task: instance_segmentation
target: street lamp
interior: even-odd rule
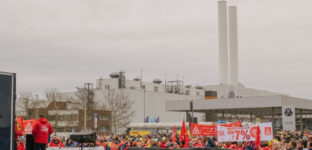
[[[145,89],[143,90],[144,96],[144,100],[143,98],[144,102],[143,103],[144,107],[143,105],[144,109],[143,107],[144,113],[143,112],[144,116],[143,122],[145,122],[145,94],[146,90]]]
[[[86,111],[87,107],[86,108],[87,102],[87,96],[85,96],[84,107],[84,132],[86,132],[86,123],[87,125],[86,117],[87,119],[86,115]]]

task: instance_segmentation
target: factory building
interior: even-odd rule
[[[219,46],[219,84],[215,85],[208,85],[196,86],[186,85],[182,80],[164,81],[156,79],[151,82],[146,82],[141,80],[142,78],[129,79],[124,71],[111,73],[109,78],[100,78],[96,80],[95,88],[93,90],[93,102],[105,104],[105,92],[111,90],[116,90],[121,91],[126,94],[129,99],[134,102],[132,108],[136,112],[131,119],[131,123],[142,123],[146,122],[146,117],[153,118],[159,118],[159,123],[170,123],[179,122],[183,119],[187,119],[187,113],[190,112],[190,102],[192,102],[194,115],[200,121],[214,122],[220,119],[230,121],[240,120],[248,122],[272,122],[275,130],[283,129],[287,130],[304,129],[312,129],[312,101],[310,100],[292,97],[286,94],[279,93],[245,87],[239,82],[238,51],[237,11],[237,6],[227,6],[227,1],[221,0],[218,4]],[[75,96],[74,92],[62,94],[67,98],[71,98]]]
[[[219,66],[220,70],[219,74],[220,78],[220,85],[214,86],[203,86],[205,90],[217,91],[218,95],[218,99],[208,99],[210,100],[202,99],[201,100],[195,99],[191,99],[175,101],[166,101],[166,110],[176,112],[190,112],[189,103],[193,102],[193,111],[198,112],[205,113],[206,121],[210,121],[213,122],[219,120],[225,120],[230,121],[239,120],[253,122],[253,123],[260,122],[272,122],[275,131],[278,130],[288,130],[290,131],[307,129],[312,130],[312,100],[293,97],[283,94],[247,88],[238,82],[238,55],[237,22],[237,6],[227,6],[227,1],[222,0],[218,2],[219,36]]]

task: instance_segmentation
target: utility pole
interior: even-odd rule
[[[167,93],[167,74],[165,74],[165,93]]]
[[[193,121],[193,101],[190,101],[190,110],[192,114],[191,115],[191,121],[193,124],[194,119]]]
[[[144,88],[144,100],[143,98],[144,102],[144,114],[143,112],[144,116],[144,120],[142,121],[145,121],[145,96],[146,90]]]
[[[86,117],[87,103],[87,96],[85,97],[84,110],[84,132],[86,132],[86,125],[87,123],[86,118],[88,117]]]

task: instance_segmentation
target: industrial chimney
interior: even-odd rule
[[[218,23],[219,41],[219,79],[220,84],[228,84],[228,33],[227,26],[228,28],[227,21],[227,2],[222,0],[220,1],[218,1]]]
[[[230,67],[229,65],[230,70],[229,72],[230,80],[230,84],[233,85],[237,85],[238,83],[239,74],[238,69],[238,42],[237,23],[237,7],[235,6],[229,6],[229,61]]]

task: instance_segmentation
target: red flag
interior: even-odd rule
[[[257,135],[255,143],[255,147],[257,147],[257,150],[260,145],[260,140],[261,136],[260,138],[261,131],[259,125],[257,127],[257,132],[256,133]]]
[[[188,148],[188,141],[189,143],[188,137],[187,130],[185,133],[185,141],[184,148]]]
[[[185,122],[183,119],[183,122],[180,135],[180,141],[184,141],[185,142],[184,147],[188,147],[188,136],[187,131],[185,126]]]
[[[176,127],[175,125],[173,130],[172,137],[172,142],[173,144],[176,140]]]
[[[24,132],[24,128],[23,121],[22,117],[17,117],[16,121],[17,127],[18,132],[23,133]]]

